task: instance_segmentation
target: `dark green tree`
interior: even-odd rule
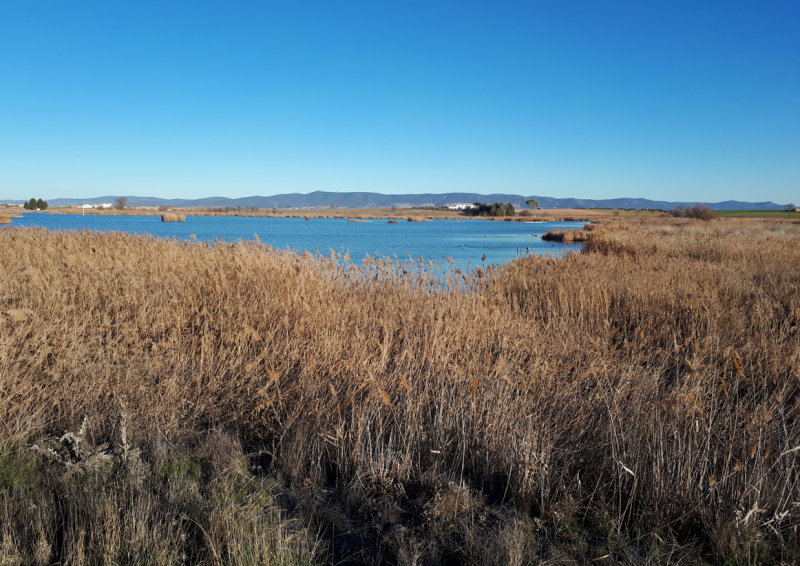
[[[462,214],[468,216],[489,216],[493,217],[506,216],[515,216],[515,209],[511,203],[504,203],[496,202],[489,205],[490,204],[475,203],[472,208],[469,208],[462,211]]]
[[[47,209],[48,205],[48,203],[40,198],[41,199],[37,199],[36,204],[36,208],[43,210]]]
[[[526,205],[532,210],[538,207],[538,201],[533,199],[530,199],[526,201]]]

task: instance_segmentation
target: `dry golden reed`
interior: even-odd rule
[[[271,454],[270,469],[300,486],[334,485],[364,497],[390,486],[468,486],[487,502],[511,506],[551,525],[577,524],[590,518],[609,517],[615,533],[651,533],[683,545],[689,532],[719,556],[747,554],[765,539],[783,554],[796,547],[800,494],[800,394],[800,225],[785,222],[664,220],[596,226],[584,252],[558,259],[526,258],[444,289],[428,283],[430,277],[377,258],[361,266],[275,250],[258,242],[207,245],[111,233],[81,233],[9,228],[0,230],[0,313],[26,308],[30,317],[0,317],[0,434],[8,443],[25,444],[78,427],[86,415],[93,438],[112,440],[124,402],[131,442],[146,447],[161,438],[188,447],[210,429],[226,430],[248,449]]]
[[[166,213],[161,215],[161,222],[184,222],[186,216],[172,213]]]

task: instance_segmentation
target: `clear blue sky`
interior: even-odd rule
[[[241,196],[313,191],[442,192],[463,191],[592,198],[631,196],[675,200],[772,200],[779,203],[800,202],[800,1],[570,1],[536,2],[397,0],[294,2],[233,2],[4,0],[0,4],[0,199],[121,194],[166,197]]]

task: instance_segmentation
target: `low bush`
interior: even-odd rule
[[[687,208],[679,206],[669,212],[673,217],[680,218],[693,218],[703,220],[710,220],[718,217],[707,205],[695,205],[695,206]]]

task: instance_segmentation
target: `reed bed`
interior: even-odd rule
[[[185,222],[185,217],[186,216],[172,213],[161,214],[161,222]]]
[[[583,230],[547,230],[542,236],[542,240],[549,241],[554,241],[564,243],[575,243],[586,242],[589,237],[589,231],[585,229]]]
[[[800,225],[787,222],[663,220],[596,226],[584,252],[559,259],[521,258],[494,272],[462,275],[469,283],[442,288],[431,276],[376,258],[359,267],[331,259],[280,252],[258,242],[208,245],[110,233],[77,233],[11,228],[0,231],[0,504],[0,553],[26,560],[64,560],[85,554],[120,557],[125,548],[144,548],[164,562],[232,563],[251,546],[270,560],[366,563],[516,563],[606,560],[617,562],[790,562],[798,560],[800,417],[800,274]],[[129,524],[136,517],[155,526],[144,539]],[[26,494],[38,497],[40,511],[23,511]],[[95,482],[75,487],[74,469]],[[119,510],[103,519],[96,514],[109,506]]]

